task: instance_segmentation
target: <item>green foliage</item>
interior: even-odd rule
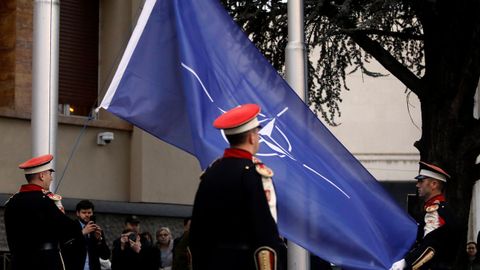
[[[326,1],[322,0],[305,0],[305,35],[309,61],[308,65],[309,103],[316,113],[320,115],[331,125],[336,125],[335,121],[341,114],[339,105],[342,101],[340,94],[342,90],[349,90],[346,80],[348,74],[355,72],[361,72],[365,75],[375,77],[385,75],[368,68],[373,57],[351,37],[366,37],[378,44],[401,64],[418,77],[424,73],[423,29],[409,2],[396,0],[361,0],[357,1],[347,0]],[[284,1],[267,0],[245,1],[221,0],[232,16],[272,64],[280,72],[284,71],[285,48],[287,44],[287,5]]]

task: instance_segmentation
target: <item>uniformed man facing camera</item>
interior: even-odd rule
[[[433,164],[429,164],[425,162],[420,162],[420,166],[419,175],[414,179],[417,179],[417,187],[419,196],[424,198],[423,219],[418,221],[419,225],[419,229],[416,243],[404,259],[394,263],[390,269],[392,270],[413,269],[427,269],[432,270],[453,269],[451,264],[455,258],[458,238],[455,219],[448,205],[444,196],[444,189],[450,176],[441,168]]]
[[[194,270],[215,270],[219,269],[240,270],[260,269],[264,270],[285,269],[283,263],[285,259],[280,255],[285,254],[285,246],[279,235],[276,222],[277,215],[275,190],[272,180],[273,172],[253,155],[258,151],[260,137],[259,132],[260,128],[257,116],[260,112],[260,106],[253,104],[247,104],[235,108],[225,113],[216,119],[213,124],[216,128],[223,130],[230,145],[221,158],[212,163],[201,176],[201,181],[195,197],[190,232],[190,245]]]
[[[24,171],[28,184],[22,185],[19,191],[6,202],[5,213],[5,226],[8,244],[12,257],[12,270],[53,270],[64,269],[59,247],[63,245],[67,245],[76,237],[81,234],[81,230],[76,226],[75,222],[64,214],[60,196],[48,191],[54,170],[51,163],[53,155],[44,155],[29,160],[19,165]]]

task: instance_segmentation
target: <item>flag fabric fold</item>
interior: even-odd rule
[[[213,120],[224,111],[244,103],[256,103],[263,107],[259,119],[263,127],[261,131],[261,146],[257,156],[275,171],[274,180],[278,198],[278,223],[281,234],[317,255],[346,269],[388,269],[393,262],[401,258],[413,243],[417,228],[416,224],[403,210],[398,207],[369,173],[323,125],[262,55],[216,0],[147,0],[113,80],[100,106],[162,140],[182,149],[197,157],[202,168],[206,168],[210,163],[221,155],[227,144],[224,136],[212,126]]]

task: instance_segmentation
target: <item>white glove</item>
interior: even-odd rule
[[[389,270],[402,270],[406,268],[406,264],[405,259],[401,259],[403,260],[400,260],[394,263],[393,264]]]

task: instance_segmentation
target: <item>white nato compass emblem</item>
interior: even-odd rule
[[[289,109],[286,107],[273,118],[268,118],[261,114],[260,116],[265,118],[258,120],[262,126],[262,128],[259,133],[261,137],[260,142],[266,145],[271,151],[269,152],[257,153],[258,156],[277,156],[281,158],[287,157],[293,160],[297,160],[291,155],[292,146],[288,138],[282,130],[275,123],[277,118],[283,114]]]
[[[273,117],[269,117],[264,114],[260,113],[258,117],[262,128],[259,133],[260,137],[259,143],[265,145],[268,150],[256,153],[256,156],[288,158],[295,162],[299,162],[292,154],[293,147],[289,139],[276,123],[277,119],[279,118],[289,110],[287,106]],[[202,88],[204,93],[211,103],[222,113],[227,111],[216,105],[214,100],[198,75],[195,70],[182,62],[181,64],[184,69],[194,76]],[[302,163],[303,167],[312,173],[321,178],[343,194],[345,197],[350,198],[350,196],[329,179],[324,176],[309,166]],[[228,144],[228,142],[223,131],[222,132],[222,137]]]
[[[274,117],[268,117],[261,113],[259,115],[259,123],[263,126],[259,133],[261,138],[260,139],[260,143],[265,145],[270,151],[266,152],[262,152],[255,154],[258,156],[277,156],[281,158],[287,157],[293,160],[297,160],[291,155],[292,146],[289,140],[283,131],[276,125],[275,126],[276,119],[286,112],[288,110],[288,106],[281,111]],[[182,62],[182,67],[191,73],[197,80],[201,86],[205,94],[210,101],[215,104],[215,102],[203,83],[195,71],[190,67],[183,63]],[[215,105],[219,111],[223,113],[227,111]],[[225,141],[227,142],[226,138],[222,130],[222,135]]]

